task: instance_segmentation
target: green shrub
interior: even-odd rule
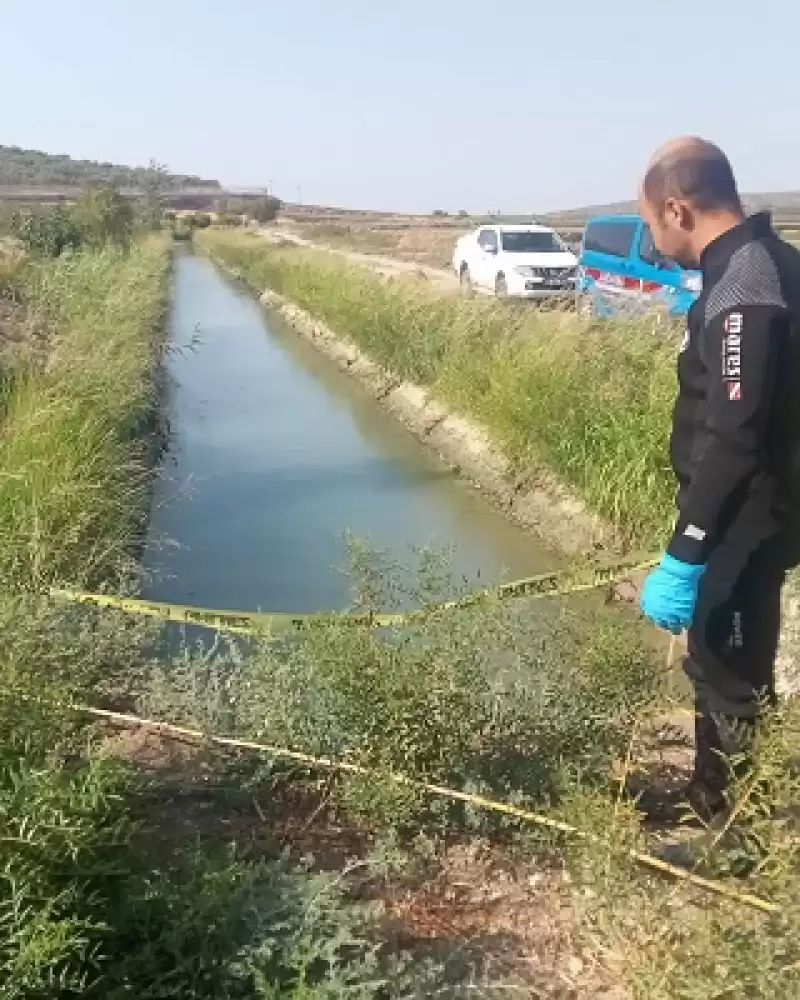
[[[446,573],[431,573],[431,556],[423,561],[422,580],[439,579],[434,589],[407,587],[408,573],[392,565],[385,555],[359,553],[354,572],[358,592],[370,596],[354,605],[357,610],[416,605],[431,609],[406,625],[377,633],[366,625],[354,626],[337,619],[310,626],[288,644],[265,643],[240,662],[189,660],[156,672],[142,711],[183,722],[374,769],[375,778],[346,780],[341,789],[348,807],[367,815],[380,827],[405,826],[426,816],[486,831],[497,828],[497,817],[427,799],[386,779],[387,772],[541,805],[556,804],[577,773],[589,784],[606,785],[612,761],[624,751],[635,716],[662,690],[647,651],[624,621],[592,603],[581,602],[569,615],[544,602],[511,602],[489,599],[459,613],[436,608],[444,593],[452,594]]]
[[[67,207],[60,205],[30,214],[17,222],[15,233],[27,251],[35,255],[54,258],[61,256],[66,250],[75,251],[85,245],[96,248],[111,244],[127,247],[132,239],[134,228],[134,211],[132,203],[109,184],[91,184],[74,205]]]
[[[84,240],[89,246],[100,248],[110,243],[125,247],[129,245],[133,235],[135,216],[134,207],[131,201],[123,196],[113,185],[97,183],[90,185],[76,203],[73,209],[74,216],[84,235]]]
[[[72,210],[58,205],[53,209],[39,213],[29,215],[19,222],[16,229],[16,235],[28,252],[47,257],[58,257],[67,250],[76,250],[82,245],[84,238],[83,229]]]
[[[265,224],[274,221],[277,217],[282,207],[282,202],[274,196],[269,195],[258,199],[252,203],[246,203],[246,211],[248,216],[261,224]]]
[[[96,695],[143,660],[147,632],[117,616],[91,614],[80,616],[32,600],[0,605],[0,971],[0,996],[5,1000],[60,1000],[67,997],[138,998],[194,997],[210,999],[302,996],[311,998],[372,997],[386,978],[377,965],[377,945],[370,939],[370,910],[347,902],[342,882],[271,857],[247,862],[228,850],[172,849],[142,811],[128,767],[104,754],[101,741],[67,705]]]

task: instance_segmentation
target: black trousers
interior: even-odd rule
[[[765,538],[765,523],[745,517],[733,525],[713,552],[701,581],[695,617],[688,636],[688,655],[683,666],[695,689],[698,709],[746,719],[755,718],[764,699],[773,700],[775,695],[775,665],[781,617],[780,598],[788,567],[795,561],[787,557],[787,537],[770,529]]]

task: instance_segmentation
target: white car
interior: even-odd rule
[[[576,285],[578,260],[553,229],[539,225],[497,225],[482,227],[458,240],[454,251],[453,266],[463,288],[493,292],[496,296],[533,299],[574,296]]]

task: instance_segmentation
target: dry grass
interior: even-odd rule
[[[450,268],[456,240],[470,231],[470,227],[431,225],[378,225],[365,221],[333,222],[295,223],[291,228],[299,235],[317,245],[337,249],[369,254],[382,255],[444,269]]]

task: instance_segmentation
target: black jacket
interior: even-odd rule
[[[767,213],[752,216],[711,243],[701,257],[704,289],[689,313],[687,330],[678,365],[680,389],[674,412],[671,451],[672,462],[679,482],[677,527],[667,551],[684,562],[703,563],[733,524],[747,519],[752,537],[776,535],[800,519],[800,253],[777,237]]]

